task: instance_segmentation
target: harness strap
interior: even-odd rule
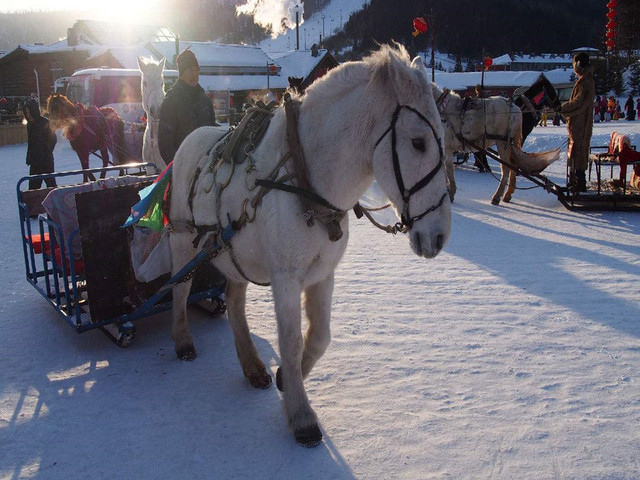
[[[301,102],[293,100],[288,92],[285,96],[285,108],[287,123],[287,134],[290,150],[292,154],[293,166],[299,190],[293,192],[301,196],[306,221],[308,226],[313,226],[315,222],[314,218],[318,217],[327,230],[329,239],[334,242],[339,240],[344,236],[339,222],[344,216],[344,212],[331,204],[315,193],[309,181],[304,155],[297,128],[299,112]],[[327,212],[326,209],[333,210],[333,212]],[[302,191],[308,192],[303,195]]]
[[[299,195],[338,213],[341,213],[344,217],[345,212],[332,204],[322,197],[316,194],[315,192],[291,185],[280,182],[261,179],[255,179],[255,186],[261,186],[266,188],[279,190]]]

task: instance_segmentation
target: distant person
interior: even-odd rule
[[[541,115],[541,119],[539,123],[540,126],[545,127],[547,126],[548,116],[546,110],[543,110],[543,111]]]
[[[630,94],[625,104],[626,115],[626,119],[629,121],[634,121],[636,116],[634,101],[632,95]]]
[[[30,166],[29,175],[45,174],[54,172],[54,160],[53,151],[57,141],[56,133],[51,127],[48,118],[41,114],[38,102],[35,98],[28,98],[23,106],[23,113],[27,123],[27,132],[28,144],[26,158],[26,164]],[[29,190],[39,189],[42,184],[42,179],[29,179]],[[46,186],[51,188],[56,186],[55,178],[45,178]]]
[[[615,107],[614,110],[613,119],[617,121],[618,120],[625,117],[623,113],[620,105],[618,101],[616,99],[615,103]]]
[[[159,149],[163,160],[168,164],[172,161],[178,148],[186,136],[199,127],[217,125],[213,105],[211,100],[199,84],[200,67],[195,55],[191,50],[187,49],[177,55],[178,79],[171,89],[167,92],[161,106],[158,134]]]
[[[600,122],[604,122],[607,109],[607,101],[605,96],[603,95],[600,101]]]
[[[479,151],[474,153],[474,166],[478,169],[480,173],[491,172],[491,169],[488,163],[487,157],[485,153]],[[479,84],[477,84],[474,91],[474,97],[481,99],[486,97],[483,87]]]
[[[561,114],[567,118],[567,124],[569,135],[569,151],[568,155],[569,173],[569,186],[576,192],[586,192],[586,171],[588,164],[589,149],[593,123],[593,100],[595,96],[595,84],[593,76],[593,71],[588,54],[582,52],[574,56],[573,63],[574,71],[578,77],[571,94],[570,99],[561,106]]]

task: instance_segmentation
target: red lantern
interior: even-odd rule
[[[608,48],[610,51],[615,45],[615,41],[611,39],[610,39],[606,41],[605,44]]]
[[[607,31],[606,34],[605,34],[608,39],[613,39],[615,36],[615,32],[613,31]]]
[[[427,30],[427,23],[424,17],[416,17],[413,21],[414,32],[411,34],[415,37],[416,37],[420,34],[425,33]]]
[[[617,12],[614,10],[609,10],[611,11],[607,12],[606,16],[611,20],[617,16]]]
[[[487,56],[484,60],[483,63],[486,70],[487,70],[491,67],[493,63],[492,58]]]
[[[617,23],[615,20],[610,20],[606,25],[607,30],[612,30],[616,27]]]
[[[610,9],[614,9],[616,8],[618,3],[617,0],[611,0],[607,3],[606,7]]]

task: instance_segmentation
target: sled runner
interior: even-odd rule
[[[138,281],[133,271],[130,248],[132,228],[120,228],[131,212],[131,207],[139,200],[138,191],[153,182],[157,175],[157,168],[152,164],[133,163],[119,166],[62,172],[20,178],[16,186],[26,278],[64,320],[80,334],[98,327],[121,347],[129,346],[135,335],[135,321],[171,308],[170,286],[184,280],[209,253],[213,246],[172,278],[169,273],[149,282]],[[188,303],[201,302],[210,312],[223,313],[223,302],[220,298],[225,286],[197,282],[190,292]],[[25,191],[29,179],[55,177],[61,187]],[[124,174],[90,182],[82,182],[83,175],[88,173],[101,174],[123,170]]]

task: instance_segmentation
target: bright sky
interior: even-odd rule
[[[0,12],[61,10],[84,10],[91,13],[90,17],[107,21],[117,21],[135,23],[149,23],[150,12],[157,13],[158,5],[164,2],[156,0],[109,0],[100,2],[84,0],[0,0]]]

